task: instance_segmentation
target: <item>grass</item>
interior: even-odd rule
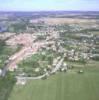
[[[15,79],[14,79],[13,75],[9,74],[7,76],[2,78],[1,76],[0,79],[0,100],[8,100],[8,98],[10,94],[15,83]]]
[[[52,60],[53,56],[54,55],[52,55],[47,52],[46,55],[43,55],[40,53],[35,54],[30,57],[29,57],[21,62],[19,63],[19,67],[24,68],[22,67],[27,68],[34,68],[41,67],[44,66],[42,67],[47,67],[45,66],[47,65],[51,62],[49,61]],[[41,65],[40,63],[39,65],[39,61],[43,62],[42,63],[42,65],[43,66],[39,66]]]
[[[49,66],[52,62],[54,57],[53,58],[53,53],[50,53],[50,51],[45,51],[45,53],[43,56],[39,51],[39,53],[32,55],[32,56],[25,59],[21,62],[18,64],[19,68],[23,69],[22,70],[21,74],[23,72],[24,72],[29,76],[38,76],[44,74],[45,72],[44,73],[44,68],[48,68],[48,64]],[[38,68],[40,69],[39,72],[35,72],[35,69]]]
[[[6,60],[8,60],[8,56],[10,56],[14,53],[16,52],[16,48],[14,49],[11,48],[7,46],[4,46],[1,51],[1,47],[0,50],[0,67],[3,67]]]
[[[3,68],[5,64],[5,61],[9,59],[7,58],[16,52],[20,49],[20,46],[15,47],[17,48],[12,48],[6,45],[5,41],[0,41],[0,68]]]
[[[99,66],[98,68],[99,62],[90,61],[85,68],[84,66],[85,70],[83,74],[73,73],[68,72],[66,73],[60,73],[60,72],[55,75],[50,76],[47,80],[34,80],[28,81],[26,85],[24,86],[19,86],[15,85],[13,91],[12,91],[10,96],[8,100],[99,100]]]

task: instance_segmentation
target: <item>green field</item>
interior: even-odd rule
[[[15,85],[16,80],[15,80],[14,76],[8,73],[6,77],[0,77],[0,100],[8,100],[8,98],[12,90],[14,85]]]
[[[32,55],[32,56],[25,59],[18,64],[19,68],[19,69],[16,70],[16,74],[23,73],[24,71],[26,75],[30,77],[30,76],[33,77],[43,75],[45,73],[44,69],[48,69],[48,65],[52,66],[50,65],[53,63],[53,59],[58,56],[57,55],[57,54],[50,50],[45,50],[43,53],[43,54],[40,52],[37,53]],[[35,69],[36,69],[39,68],[39,71],[36,72]],[[20,69],[21,67],[21,71],[19,71]]]
[[[50,76],[48,79],[44,80],[34,80],[28,81],[26,85],[22,86],[18,85],[15,85],[10,95],[8,100],[99,100],[99,66],[98,68],[99,63],[97,62],[90,62],[90,64],[86,65],[84,69],[84,73],[83,74],[79,74],[76,72],[72,73],[73,71],[65,73],[62,73],[60,72],[55,75]]]
[[[3,41],[0,40],[0,68],[3,68],[5,66],[5,62],[8,60],[9,56],[13,55],[14,53],[20,50],[21,46],[16,46],[18,47],[13,48],[7,45],[6,45],[5,41],[1,40]]]

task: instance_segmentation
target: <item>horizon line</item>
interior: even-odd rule
[[[64,12],[99,12],[99,10],[36,10],[32,11],[30,10],[26,11],[28,10],[24,11],[26,10],[7,10],[9,11],[4,10],[0,10],[0,12],[61,12],[59,11]]]

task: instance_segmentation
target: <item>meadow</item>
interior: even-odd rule
[[[27,84],[23,86],[17,85],[15,85],[10,95],[8,100],[99,100],[99,66],[98,68],[99,62],[90,61],[88,64],[83,67],[79,67],[82,69],[83,68],[84,72],[85,73],[77,73],[78,67],[73,69],[72,71],[64,72],[66,73],[60,72],[56,73],[56,74],[49,77],[45,80],[31,80],[26,83]],[[79,65],[80,66],[79,64],[75,64],[75,65]]]

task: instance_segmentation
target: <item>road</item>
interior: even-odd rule
[[[59,70],[64,60],[64,58],[62,58],[56,65],[54,69],[53,67],[53,71],[52,69],[51,73],[54,73]]]

